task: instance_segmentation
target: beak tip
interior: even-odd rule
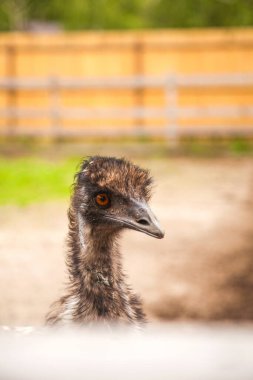
[[[166,233],[162,230],[158,232],[160,233],[157,234],[157,238],[160,239],[164,238],[165,234]]]

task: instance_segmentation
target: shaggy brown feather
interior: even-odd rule
[[[54,304],[46,320],[48,324],[86,323],[101,322],[120,322],[140,326],[146,321],[139,298],[135,295],[127,284],[121,266],[121,258],[118,245],[118,238],[123,226],[113,223],[107,219],[107,210],[100,210],[94,203],[94,195],[98,191],[106,191],[115,200],[110,211],[114,217],[119,217],[128,204],[129,199],[149,201],[150,195],[150,189],[152,181],[148,171],[142,169],[123,159],[95,156],[83,161],[79,171],[76,175],[70,207],[68,215],[69,219],[67,266],[69,273],[69,283],[66,295]]]

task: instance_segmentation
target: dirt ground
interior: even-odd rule
[[[253,158],[195,159],[175,159],[145,161],[144,165],[150,168],[156,183],[154,195],[151,205],[166,232],[165,238],[161,241],[133,231],[126,231],[122,240],[122,249],[125,269],[133,288],[142,296],[145,310],[150,320],[239,320],[244,321],[253,319]],[[0,208],[0,324],[17,325],[42,324],[49,306],[63,291],[66,272],[64,262],[64,241],[67,231],[67,202],[55,202],[24,207],[5,206]]]

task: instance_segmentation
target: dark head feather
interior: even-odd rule
[[[80,171],[77,173],[76,182],[76,186],[81,185],[87,181],[101,188],[105,188],[111,191],[119,193],[126,197],[131,197],[137,199],[144,199],[148,201],[151,195],[151,191],[152,179],[148,170],[142,169],[123,158],[120,159],[112,157],[93,156],[86,159],[81,163]]]

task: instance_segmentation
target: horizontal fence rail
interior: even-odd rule
[[[228,105],[224,104],[190,104],[184,105],[180,100],[180,92],[189,89],[210,91],[214,89],[225,88],[232,92],[242,88],[250,91],[253,99],[253,73],[247,74],[197,75],[170,75],[159,77],[140,76],[112,78],[66,78],[53,76],[45,78],[0,78],[0,94],[5,94],[7,101],[5,107],[0,107],[0,134],[5,135],[29,135],[73,136],[80,135],[129,135],[139,134],[150,135],[159,135],[176,138],[181,135],[194,134],[201,135],[210,134],[242,134],[253,135],[253,103]],[[102,91],[116,91],[116,96],[118,91],[130,91],[134,102],[129,106],[65,106],[62,101],[63,91],[93,91],[97,96]],[[18,97],[24,92],[33,94],[41,91],[46,92],[48,99],[47,106],[22,106],[18,104]],[[146,91],[157,90],[163,94],[164,100],[162,106],[156,106],[146,105],[144,99]],[[42,124],[36,125],[38,121],[46,119],[50,122],[46,127]],[[181,127],[184,119],[188,121],[193,119],[189,127]],[[24,125],[29,121],[34,122],[34,127]],[[71,124],[65,126],[66,122]]]
[[[202,87],[227,86],[231,87],[242,86],[253,86],[253,73],[244,74],[198,75],[172,75],[157,77],[140,76],[113,78],[90,78],[86,79],[82,78],[62,78],[58,77],[36,78],[0,78],[0,87],[3,89],[45,89],[58,87],[62,89],[74,89],[91,88],[95,89],[120,88],[149,88],[147,87],[158,88],[165,87],[165,85],[173,85],[179,87]]]

